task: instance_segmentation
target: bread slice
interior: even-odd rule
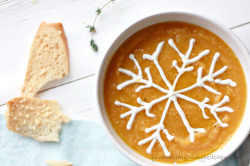
[[[24,136],[31,137],[39,141],[48,141],[59,142],[59,133],[61,129],[61,122],[67,123],[70,121],[68,117],[62,113],[59,104],[54,100],[44,100],[36,98],[21,96],[23,97],[18,97],[11,100],[7,102],[7,110],[5,115],[7,127],[10,130]]]
[[[30,96],[34,96],[39,90],[43,86],[48,82],[55,79],[60,79],[65,76],[69,74],[69,64],[68,49],[66,37],[61,23],[50,23],[42,22],[38,30],[33,42],[30,52],[28,65],[24,82],[21,95]]]
[[[52,166],[73,166],[70,162],[66,161],[59,161],[47,160],[46,163],[47,165]]]

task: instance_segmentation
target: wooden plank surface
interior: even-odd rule
[[[200,1],[198,0],[178,0],[174,1],[168,0],[125,0],[127,1],[118,0],[103,11],[97,22],[97,33],[95,37],[100,49],[98,54],[92,52],[91,48],[89,47],[90,35],[85,26],[93,21],[97,7],[107,2],[103,0],[76,0],[72,1],[68,0],[41,0],[36,3],[26,0],[13,0],[0,4],[0,60],[0,105],[2,105],[8,100],[20,94],[19,89],[22,85],[26,68],[30,46],[39,25],[41,21],[55,22],[59,21],[63,23],[68,40],[70,53],[70,76],[58,81],[55,81],[45,86],[43,90],[55,87],[56,88],[41,93],[42,96],[46,92],[46,97],[55,96],[60,97],[62,90],[68,89],[68,91],[64,91],[64,95],[70,98],[64,97],[60,98],[60,102],[64,103],[68,103],[69,107],[62,108],[68,111],[79,112],[93,109],[85,105],[83,99],[93,95],[94,87],[91,87],[92,83],[90,76],[94,74],[98,63],[102,58],[104,53],[114,39],[127,27],[138,20],[149,15],[162,12],[179,10],[186,11],[208,15],[215,18],[230,27],[237,27],[234,30],[242,39],[249,49],[250,47],[250,41],[248,38],[250,35],[248,24],[244,25],[250,21],[250,0],[233,0],[235,1],[219,0]],[[89,104],[94,102],[94,100],[86,100]],[[69,99],[74,97],[74,102]],[[78,94],[81,90],[82,94]]]

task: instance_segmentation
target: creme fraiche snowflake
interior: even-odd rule
[[[162,101],[167,100],[166,105],[162,113],[161,119],[158,124],[145,129],[145,132],[148,133],[152,131],[156,131],[152,135],[138,142],[138,145],[142,145],[151,142],[147,149],[147,153],[151,153],[152,149],[157,141],[159,142],[163,149],[165,156],[170,156],[171,155],[161,137],[160,132],[164,132],[169,142],[174,139],[174,136],[170,135],[163,123],[171,103],[172,101],[185,126],[189,134],[190,141],[194,143],[195,137],[195,133],[203,133],[207,131],[203,128],[194,128],[191,126],[186,118],[185,114],[178,102],[178,97],[192,103],[196,104],[201,109],[202,113],[204,119],[209,119],[205,112],[205,108],[209,109],[211,114],[214,116],[218,124],[222,127],[226,127],[229,125],[227,123],[223,123],[217,115],[217,112],[231,112],[235,111],[231,108],[226,106],[221,106],[230,101],[228,96],[224,96],[222,100],[218,103],[213,105],[208,104],[210,99],[206,97],[203,101],[198,101],[196,100],[181,93],[183,93],[198,87],[203,87],[208,91],[217,95],[222,94],[204,83],[208,82],[214,82],[215,84],[228,85],[234,87],[238,85],[230,79],[223,80],[216,78],[227,70],[228,66],[223,67],[217,71],[214,71],[215,66],[218,59],[221,53],[215,53],[212,61],[210,66],[209,73],[204,77],[202,73],[203,68],[201,67],[198,68],[197,77],[196,83],[190,86],[180,90],[174,90],[177,84],[179,79],[184,73],[192,71],[195,68],[191,65],[210,53],[210,50],[205,50],[200,53],[195,57],[190,59],[190,55],[192,51],[195,39],[191,39],[189,44],[189,48],[185,54],[181,53],[175,44],[173,39],[169,39],[168,43],[178,54],[182,60],[183,63],[182,66],[178,66],[176,59],[172,63],[173,67],[177,70],[178,73],[172,85],[168,80],[165,74],[158,61],[158,57],[164,45],[164,41],[160,42],[157,47],[155,51],[152,55],[146,54],[143,55],[143,59],[146,60],[153,61],[158,70],[161,77],[165,83],[168,88],[168,90],[154,83],[151,76],[149,68],[145,68],[145,72],[147,75],[147,79],[143,78],[142,74],[142,70],[138,62],[133,54],[130,54],[129,57],[135,64],[138,70],[137,74],[125,69],[119,68],[118,71],[125,74],[133,78],[118,85],[116,89],[120,90],[129,85],[138,83],[142,84],[134,92],[138,92],[146,88],[154,88],[164,93],[162,97],[156,99],[149,102],[150,103],[142,101],[140,97],[138,97],[136,102],[142,106],[133,106],[129,104],[115,101],[115,105],[125,107],[130,110],[120,115],[121,119],[122,118],[129,116],[131,117],[127,123],[127,129],[130,130],[138,112],[144,111],[147,116],[152,118],[156,116],[150,112],[151,108],[158,103]]]

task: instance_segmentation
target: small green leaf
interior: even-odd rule
[[[89,25],[85,27],[90,29],[90,32],[95,32],[96,31],[94,26]]]
[[[96,11],[97,14],[99,15],[101,13],[101,9],[99,7]]]
[[[92,39],[90,42],[90,46],[92,46],[94,44],[94,40]]]
[[[95,43],[92,47],[93,50],[97,52],[98,51],[98,47]]]
[[[91,46],[93,50],[97,52],[98,51],[98,47],[94,40],[92,39],[90,42],[90,46]]]
[[[95,30],[96,32],[95,27],[92,26],[90,29],[90,32],[95,32]]]

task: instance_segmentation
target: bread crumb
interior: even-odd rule
[[[73,164],[67,161],[59,161],[51,160],[47,160],[46,163],[47,165],[52,166],[73,166]]]
[[[40,2],[37,0],[30,0],[32,4],[33,3],[34,4]]]

